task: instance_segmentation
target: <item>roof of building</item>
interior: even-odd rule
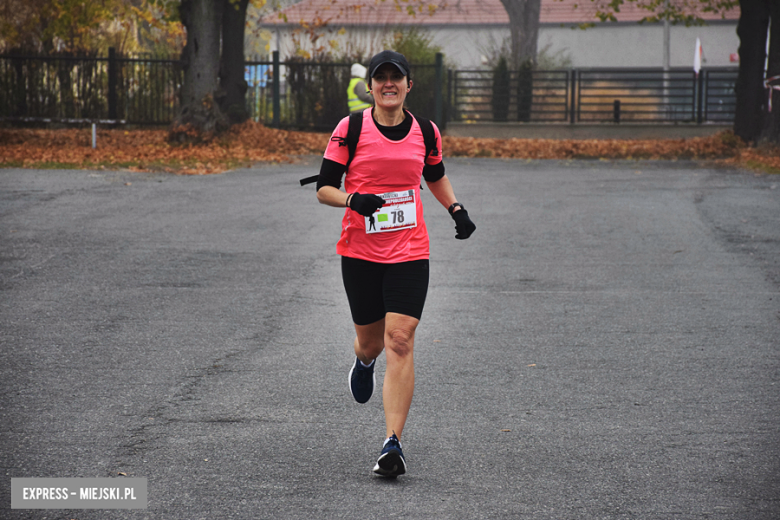
[[[436,0],[429,2],[418,0],[304,0],[299,3],[263,18],[260,23],[273,25],[324,22],[328,24],[351,25],[508,25],[508,16],[500,0]],[[597,5],[588,0],[541,0],[540,24],[578,24],[599,21],[596,17]],[[633,2],[627,2],[615,16],[619,22],[636,22],[649,15],[648,11],[640,8]],[[732,21],[739,19],[739,8],[735,7],[724,15],[700,12],[698,16],[707,21],[727,20]]]

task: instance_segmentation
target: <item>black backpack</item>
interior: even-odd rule
[[[347,170],[354,156],[355,152],[362,129],[363,119],[363,111],[352,113],[349,117],[348,130],[345,140],[349,153],[349,158],[346,165]],[[425,154],[425,158],[431,155],[435,156],[438,155],[437,141],[431,120],[415,117],[419,125],[422,132],[426,150]],[[301,186],[316,182],[318,179],[318,175],[300,179]]]

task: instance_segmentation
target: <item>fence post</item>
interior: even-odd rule
[[[118,76],[117,72],[117,62],[115,48],[111,47],[110,46],[108,54],[108,119],[113,120],[118,120],[117,109],[117,80]]]
[[[570,124],[574,124],[576,121],[576,100],[577,78],[577,70],[573,68],[570,72],[571,76],[570,89],[571,87],[570,98]]]
[[[533,86],[534,80],[532,66],[533,65],[530,61],[526,61],[519,68],[517,72],[518,76],[517,93],[517,120],[520,122],[530,122],[532,118],[533,104]]]
[[[450,120],[457,122],[461,122],[461,115],[458,110],[458,70],[454,70],[456,71],[451,71],[450,86],[450,100],[449,104],[450,116],[449,115]]]
[[[702,124],[703,120],[703,110],[704,76],[706,72],[702,69],[697,75],[697,89],[698,93],[697,106],[697,116],[696,120],[698,124]]]
[[[279,51],[275,50],[273,53],[273,76],[272,81],[273,103],[273,128],[280,128],[280,113],[281,109],[280,104],[280,72]]]
[[[697,109],[698,79],[698,75],[694,70],[693,75],[693,81],[691,84],[691,103],[690,107],[691,113],[691,122],[695,123],[697,120]]]
[[[434,104],[435,110],[434,121],[440,128],[440,129],[444,127],[442,114],[443,100],[442,89],[443,91],[443,55],[441,52],[437,52],[435,56],[435,72],[434,95]]]
[[[448,83],[447,81],[447,95],[445,115],[445,123],[452,119],[452,114],[453,98],[452,94],[453,82],[453,70],[449,68],[447,70]]]

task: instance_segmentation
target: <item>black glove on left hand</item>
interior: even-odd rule
[[[386,201],[377,195],[371,194],[362,194],[355,192],[350,198],[349,207],[361,215],[367,217],[373,215],[378,209],[382,207],[385,202]]]
[[[476,226],[469,217],[466,209],[461,209],[454,212],[451,215],[456,225],[456,234],[455,238],[463,240],[468,239],[475,230]]]

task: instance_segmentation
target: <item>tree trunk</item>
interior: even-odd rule
[[[735,88],[736,94],[734,133],[746,142],[753,142],[757,140],[763,127],[763,114],[766,108],[768,98],[763,83],[766,54],[767,32],[769,20],[769,0],[740,0],[741,13],[737,28],[737,33],[740,40],[739,55],[740,63],[738,77]]]
[[[509,18],[511,41],[511,55],[510,69],[519,70],[522,65],[531,62],[535,67],[537,56],[537,46],[540,17],[540,8],[541,0],[501,0]]]
[[[196,141],[207,140],[229,127],[228,122],[217,101],[219,84],[218,79],[220,56],[220,32],[224,0],[183,0],[180,7],[181,19],[187,30],[187,42],[182,53],[184,77],[181,92],[181,103],[180,112],[175,119],[170,134],[170,139],[176,141]]]
[[[776,88],[769,91],[765,91],[765,98],[768,102],[770,94],[772,97],[771,112],[766,113],[764,131],[761,139],[777,144],[780,143],[780,89],[780,55],[780,2],[771,2],[770,9],[770,37],[768,63],[766,78],[772,80],[768,83]]]
[[[248,0],[239,0],[235,3],[225,0],[222,27],[223,47],[220,68],[220,89],[223,96],[219,100],[220,107],[227,116],[231,125],[243,122],[249,117],[246,105],[246,94],[248,86],[245,80],[244,46],[245,23]]]

